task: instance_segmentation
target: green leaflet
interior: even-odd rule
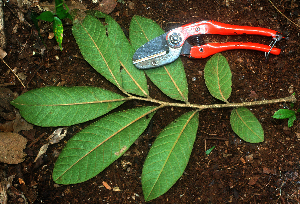
[[[229,102],[226,100],[230,97],[232,89],[231,90],[232,83],[232,79],[231,81],[232,75],[228,63],[225,57],[218,53],[219,54],[215,54],[210,60],[209,59],[205,66],[204,73],[205,82],[208,89],[212,96],[216,98],[225,102]]]
[[[62,46],[63,34],[63,27],[62,22],[58,17],[54,17],[53,26],[53,27],[55,38],[61,50],[62,50]]]
[[[145,201],[148,201],[156,198],[168,191],[182,175],[187,165],[193,146],[195,140],[198,127],[198,111],[192,111],[183,115],[166,127],[159,135],[152,146],[145,161],[142,173],[142,185]]]
[[[276,111],[272,117],[276,119],[287,119],[288,117],[288,127],[292,127],[294,122],[296,119],[296,112],[300,112],[300,109],[296,111],[287,109],[278,109],[280,110]],[[294,104],[292,102],[291,107],[292,109],[294,105]]]
[[[294,110],[284,109],[278,109],[280,110],[276,111],[272,117],[276,119],[286,119],[291,117],[296,114]]]
[[[36,18],[36,19],[41,20],[47,21],[49,22],[53,22],[54,20],[54,14],[53,16],[52,12],[48,11],[46,11],[42,13],[37,17]]]
[[[288,120],[288,127],[292,127],[294,122],[296,119],[296,115],[292,115]]]
[[[206,155],[208,155],[212,152],[215,147],[214,145],[213,147],[212,147],[209,149],[205,151]]]
[[[158,68],[147,70],[144,71],[154,84],[164,93],[168,96],[174,99],[183,101],[188,102],[188,90],[187,81],[185,73],[184,68],[180,59],[177,59],[176,61],[168,65]],[[135,50],[150,40],[164,33],[164,32],[156,23],[149,19],[142,17],[138,16],[134,16],[131,21],[129,30],[130,34],[130,41],[132,45]]]
[[[113,45],[117,54],[117,56],[122,66],[121,74],[122,80],[122,86],[127,92],[135,94],[141,96],[148,96],[149,94],[147,84],[147,80],[143,71],[138,69],[133,65],[132,60],[133,55],[135,51],[124,34],[124,33],[119,25],[113,18],[108,15],[104,14],[100,12],[96,12],[94,15],[99,18],[105,18],[106,25],[108,37],[109,40]]]
[[[265,141],[264,140],[264,133],[263,129],[261,125],[257,119],[251,112],[251,111],[244,107],[240,107],[233,110],[232,110],[230,118],[230,122],[233,130],[239,137],[247,142],[253,143],[257,143]]]
[[[146,128],[154,113],[159,108],[155,107],[141,107],[111,114],[92,124],[71,138],[57,160],[53,172],[53,180],[59,184],[73,184],[83,182],[97,175],[118,158],[124,154],[124,153],[143,132]]]
[[[62,1],[64,0],[55,0],[56,11],[56,15],[61,19],[70,18],[68,19],[73,20],[71,15],[70,15],[68,6]],[[64,8],[65,6],[66,8],[66,9]]]
[[[122,83],[121,78],[120,69],[120,65],[117,54],[114,48],[113,44],[106,35],[106,29],[104,25],[97,19],[89,15],[88,14],[82,22],[75,21],[72,30],[73,28],[73,34],[84,58],[91,66],[108,80],[119,88],[121,88]]]
[[[36,125],[44,127],[59,126],[68,126],[88,121],[103,115],[122,104],[124,97],[110,91],[95,87],[45,87],[26,92],[11,102],[12,105],[19,109],[22,116],[29,122]]]

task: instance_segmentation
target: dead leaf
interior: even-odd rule
[[[290,85],[289,89],[288,87],[288,92],[291,94],[295,93],[294,92],[294,86],[292,85]]]
[[[133,2],[129,1],[128,4],[128,8],[132,10],[135,8],[135,4]]]
[[[69,13],[71,13],[74,9],[83,11],[87,10],[85,4],[79,1],[73,0],[69,1],[67,0],[63,2],[68,6],[69,10]],[[46,1],[42,2],[39,2],[40,9],[41,8],[43,9],[41,10],[52,11],[54,14],[55,12],[55,1],[52,1],[52,3],[50,3]]]
[[[12,186],[12,182],[15,176],[16,175],[12,175],[7,178],[3,178],[5,179],[0,182],[0,203],[2,204],[6,204],[8,199],[6,191]]]
[[[267,174],[271,174],[276,175],[275,171],[273,168],[272,170],[266,167],[263,167],[263,173]]]
[[[40,148],[40,149],[37,156],[36,157],[34,161],[35,162],[44,154],[45,154],[48,148],[49,144],[49,143],[45,144]]]
[[[27,77],[24,72],[21,72],[16,75],[22,80],[25,80]],[[26,55],[25,58],[27,57]]]
[[[283,129],[284,131],[288,131],[292,129],[287,126],[284,126]]]
[[[251,177],[248,183],[250,185],[255,185],[260,176],[255,176]]]
[[[100,3],[98,9],[99,7],[99,11],[104,12],[102,13],[108,14],[112,12],[115,8],[117,4],[116,0],[102,0]]]
[[[56,129],[48,138],[49,142],[49,144],[55,144],[57,143],[66,136],[67,132],[67,129],[65,128],[60,128]]]
[[[102,183],[105,188],[109,190],[113,189],[104,181]]]
[[[7,54],[4,50],[0,48],[0,59],[4,59]]]
[[[13,128],[13,132],[16,133],[20,132],[22,130],[29,130],[33,129],[33,125],[24,120],[18,112],[16,115],[16,119],[14,121]]]
[[[257,99],[258,97],[258,96],[255,91],[251,90],[250,92],[250,96],[249,94],[250,98]]]
[[[0,185],[0,203],[3,204],[7,204],[7,199],[8,201],[6,190],[7,190],[4,185],[3,186],[1,182]]]
[[[26,155],[27,154],[23,153],[23,149],[25,149],[27,141],[27,139],[20,135],[16,133],[0,133],[0,162],[3,162],[9,164],[17,164],[23,162]]]
[[[17,179],[19,180],[19,184],[25,185],[25,183],[23,179],[21,178]]]
[[[40,148],[39,152],[34,161],[35,162],[44,154],[45,154],[47,150],[49,145],[51,144],[55,144],[57,143],[66,136],[67,132],[67,129],[65,128],[59,128],[55,130],[48,138],[48,140],[49,142],[45,144]]]
[[[54,33],[52,32],[50,32],[48,36],[48,39],[53,39],[54,37]]]
[[[17,112],[13,121],[8,121],[2,124],[0,122],[0,130],[4,132],[12,132],[17,133],[21,131],[22,130],[29,130],[33,129],[33,125],[32,125],[28,123],[22,118],[21,117],[19,113]]]
[[[248,155],[246,157],[246,161],[251,163],[252,161],[253,163],[253,154]]]
[[[229,146],[229,142],[230,141],[226,140],[224,142],[227,147]]]
[[[121,191],[119,187],[115,187],[114,186],[113,191]]]
[[[229,157],[233,155],[232,154],[228,154],[224,153],[223,154],[224,159],[225,157]]]

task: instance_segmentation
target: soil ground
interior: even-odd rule
[[[299,115],[292,128],[288,128],[287,120],[276,120],[271,117],[277,109],[290,107],[289,103],[249,107],[262,124],[265,134],[265,141],[259,144],[246,143],[237,137],[231,128],[229,118],[231,109],[221,109],[207,110],[200,112],[199,128],[191,157],[184,174],[167,193],[149,203],[284,203],[300,203],[300,128]],[[300,91],[300,37],[300,29],[285,18],[283,14],[300,26],[300,0],[272,0],[282,14],[277,11],[269,1],[229,0],[216,1],[170,0],[156,1],[150,0],[119,1],[110,15],[120,24],[127,36],[130,20],[135,15],[140,15],[154,20],[166,31],[183,24],[204,20],[213,20],[230,24],[265,27],[282,32],[287,37],[275,45],[283,50],[279,56],[271,56],[266,63],[264,53],[247,50],[235,50],[222,53],[228,61],[233,74],[233,90],[229,102],[238,102],[282,98],[291,95],[294,91],[298,99]],[[63,142],[49,147],[46,155],[35,164],[34,160],[41,146],[46,143],[46,138],[57,128],[42,128],[34,125],[32,129],[18,132],[28,139],[25,161],[17,165],[0,164],[0,179],[15,175],[12,185],[8,190],[8,203],[144,203],[140,177],[143,163],[155,138],[164,127],[185,111],[177,108],[166,108],[159,111],[154,117],[152,129],[146,133],[131,147],[127,153],[94,178],[84,183],[65,186],[55,184],[52,179],[52,172],[57,156],[65,145],[66,141],[91,122],[68,127],[68,133]],[[116,90],[84,60],[71,32],[71,24],[65,23],[63,51],[58,50],[55,39],[46,39],[53,28],[51,23],[41,23],[42,33],[47,49],[42,52],[43,46],[30,19],[30,11],[38,11],[37,7],[25,6],[20,8],[11,1],[4,6],[5,30],[7,41],[5,62],[18,73],[22,73],[25,90],[4,63],[0,61],[0,85],[9,94],[21,94],[25,91],[46,86],[88,86],[105,87],[111,90]],[[189,99],[190,103],[205,104],[220,103],[209,94],[204,82],[203,69],[208,59],[199,60],[182,57],[189,85]],[[245,41],[269,44],[271,38],[255,36],[206,36],[204,40],[215,41]],[[0,120],[2,124],[15,120],[16,113],[13,107],[2,107]],[[150,83],[151,96],[161,100],[170,100],[154,86]],[[99,6],[89,1],[82,1],[88,10]],[[103,185],[103,181],[112,187],[119,187],[120,191],[107,190]],[[205,148],[216,147],[209,156],[205,156]],[[24,13],[25,21],[19,21],[18,12]],[[299,101],[294,108],[300,109]]]

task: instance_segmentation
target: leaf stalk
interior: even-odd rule
[[[224,108],[231,108],[242,107],[253,106],[269,104],[286,102],[290,102],[294,103],[297,101],[296,96],[293,95],[283,98],[267,100],[248,102],[236,103],[216,104],[205,105],[191,104],[185,103],[187,104],[181,103],[171,103],[158,100],[150,98],[146,98],[134,96],[129,96],[131,97],[126,98],[126,100],[137,100],[146,101],[159,104],[163,107],[168,106],[178,107],[191,108],[195,108],[201,110],[205,109]]]

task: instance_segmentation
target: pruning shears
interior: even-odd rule
[[[181,26],[171,30],[151,40],[136,50],[133,56],[133,64],[140,69],[148,69],[162,66],[173,62],[181,55],[191,58],[205,58],[216,53],[228,50],[239,49],[247,49],[265,52],[266,59],[270,54],[279,55],[281,51],[279,48],[274,48],[276,42],[283,38],[282,34],[274,30],[258,27],[245,26],[231,25],[218,22],[211,20],[206,21],[201,21],[196,23],[192,23]],[[187,41],[188,38],[193,36],[198,37],[204,34],[235,35],[242,35],[246,34],[251,35],[258,35],[272,37],[272,41],[270,45],[248,42],[237,42],[215,43],[192,45]]]

